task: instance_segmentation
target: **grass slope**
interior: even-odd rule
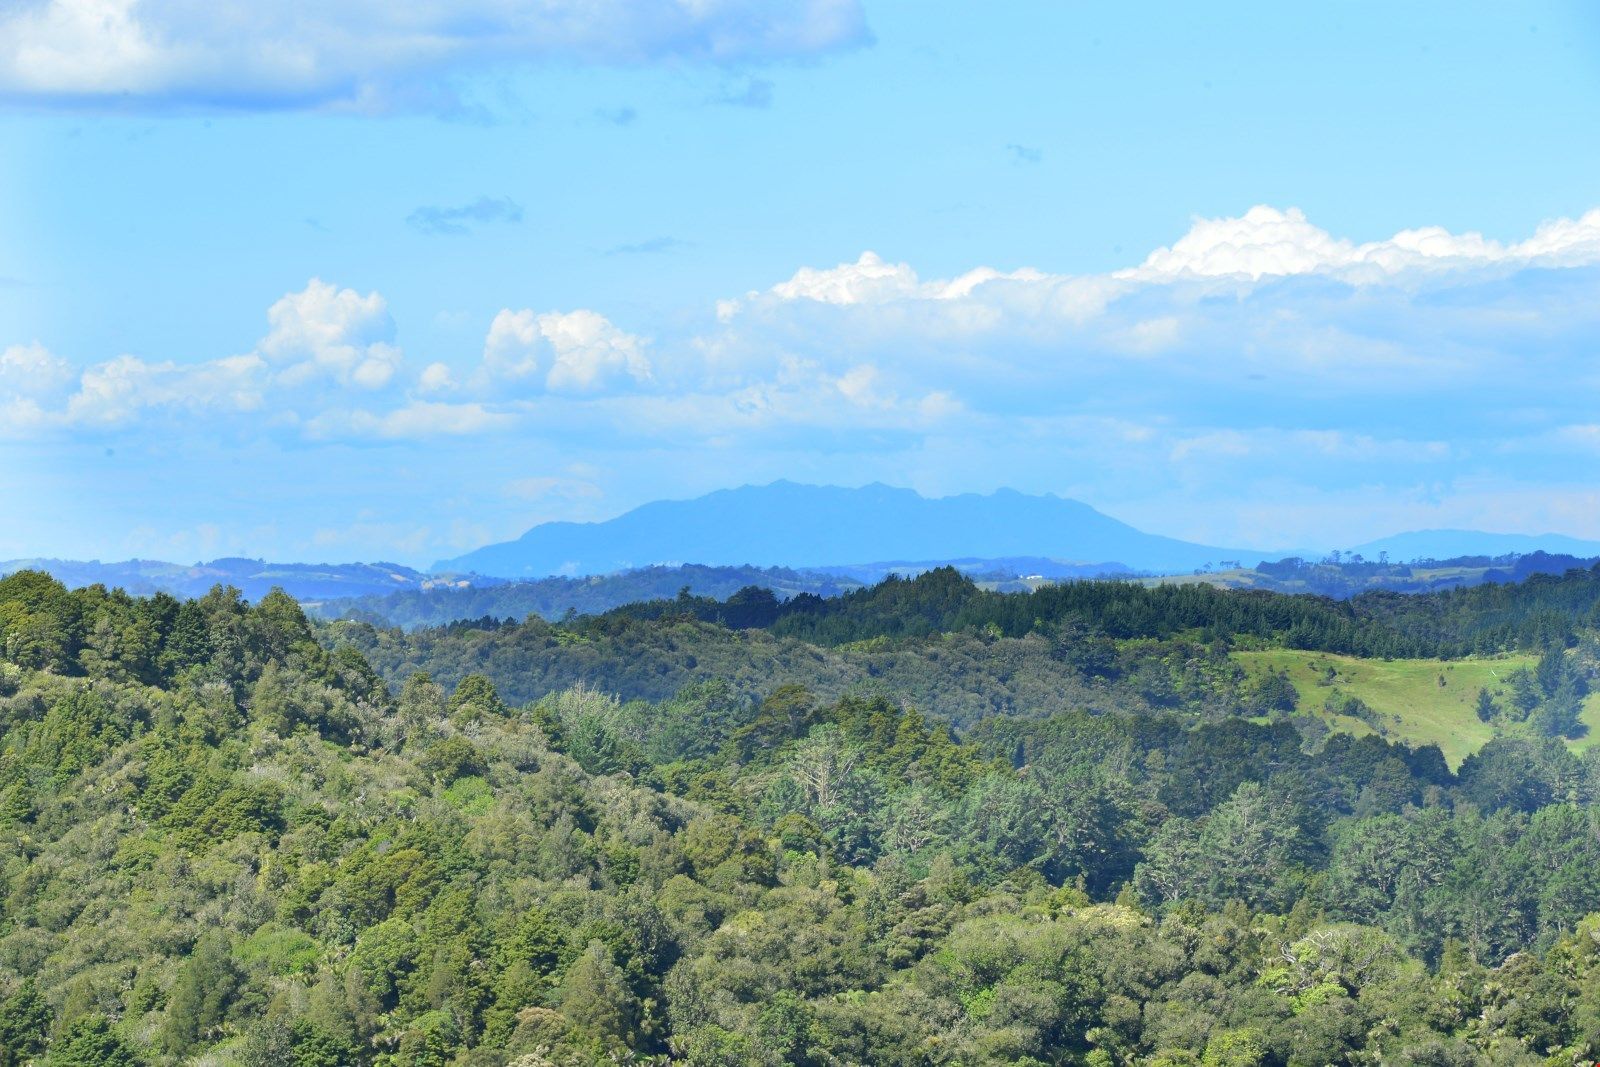
[[[1377,660],[1298,650],[1272,650],[1234,653],[1238,661],[1254,676],[1266,671],[1286,671],[1298,691],[1300,711],[1319,715],[1334,729],[1357,734],[1380,731],[1384,736],[1416,744],[1437,744],[1453,768],[1494,736],[1494,727],[1478,720],[1474,708],[1479,688],[1487,688],[1502,705],[1510,697],[1506,677],[1519,667],[1534,665],[1535,657],[1515,655],[1447,661],[1411,659]],[[1377,713],[1376,723],[1324,711],[1329,696],[1356,696]],[[1591,726],[1590,736],[1574,743],[1575,748],[1585,747],[1600,728],[1600,699],[1590,697],[1583,720]],[[1323,682],[1330,667],[1335,672],[1331,684]]]

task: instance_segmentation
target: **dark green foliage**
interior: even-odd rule
[[[20,1067],[43,1049],[52,1021],[53,1016],[32,978],[26,978],[10,995],[0,1002],[0,1067]]]
[[[990,628],[1011,637],[1076,620],[1114,638],[1170,638],[1194,631],[1275,640],[1291,647],[1369,656],[1455,656],[1474,652],[1568,644],[1578,628],[1591,622],[1600,603],[1600,564],[1559,575],[1536,574],[1518,584],[1492,584],[1412,596],[1377,591],[1343,602],[1317,597],[1222,590],[1206,584],[1166,584],[1150,587],[1127,581],[1075,581],[1045,586],[1030,594],[986,593],[952,567],[937,568],[910,580],[891,577],[873,587],[830,598],[802,594],[777,606],[772,632],[825,644],[841,644],[882,636],[900,637]],[[725,621],[728,607],[713,600],[681,599],[618,608],[611,614],[645,619],[687,614],[708,621]]]
[[[1296,709],[1298,698],[1297,691],[1285,672],[1267,672],[1259,680],[1253,695],[1255,708],[1262,713],[1278,712],[1291,713]]]
[[[238,992],[242,980],[225,937],[214,933],[202,937],[189,954],[168,997],[165,1022],[162,1033],[164,1043],[169,1050],[180,1055],[190,1052],[216,1036],[220,1025],[225,1020],[228,1007]]]
[[[433,743],[419,762],[419,768],[441,783],[448,785],[465,776],[481,774],[484,769],[483,758],[472,743],[463,737],[452,735]]]
[[[1480,689],[1475,704],[1475,712],[1480,721],[1488,723],[1493,721],[1500,711],[1487,689]]]
[[[463,678],[451,696],[448,706],[453,718],[459,722],[477,722],[487,716],[500,716],[506,714],[507,710],[489,680],[480,674],[471,674]]]
[[[145,1061],[111,1027],[105,1017],[91,1014],[68,1023],[50,1045],[44,1060],[45,1067],[138,1067]]]

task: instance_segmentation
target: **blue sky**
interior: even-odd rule
[[[603,518],[647,500],[772,479],[909,485],[931,495],[1010,486],[1077,497],[1144,528],[1212,543],[1333,547],[1408,528],[1450,525],[1600,537],[1600,214],[1600,15],[1588,4],[1127,5],[621,0],[519,3],[393,4],[186,5],[163,0],[37,0],[0,7],[0,500],[0,556],[436,560],[553,518]]]

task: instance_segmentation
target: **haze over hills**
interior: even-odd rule
[[[1537,552],[1578,557],[1600,557],[1600,541],[1585,540],[1557,534],[1530,535],[1494,533],[1454,529],[1405,532],[1356,546],[1351,551],[1373,560],[1385,551],[1392,560],[1446,559],[1473,556],[1527,555]]]
[[[278,586],[302,600],[389,594],[409,590],[425,590],[453,583],[448,579],[389,562],[329,564],[317,563],[273,563],[260,560],[230,557],[190,565],[150,560],[110,562],[51,559],[23,559],[0,562],[0,575],[26,569],[45,570],[71,588],[100,584],[141,596],[161,592],[183,597],[200,597],[215,585],[233,586],[251,600],[257,600]],[[491,584],[476,579],[473,584]]]
[[[535,526],[517,540],[488,546],[435,565],[435,571],[472,572],[510,578],[603,573],[650,565],[692,561],[706,564],[811,567],[889,560],[925,561],[1030,557],[1101,566],[1106,570],[1185,571],[1226,559],[1249,565],[1280,553],[1203,546],[1140,531],[1077,501],[1008,490],[929,499],[911,490],[874,483],[857,489],[780,482],[719,491],[692,500],[650,502],[608,521],[591,523],[551,522]]]
[[[782,598],[802,591],[829,595],[842,589],[951,564],[991,588],[1007,588],[1021,579],[1057,580],[1136,575],[1192,576],[1204,568],[1213,584],[1348,596],[1372,587],[1412,590],[1513,579],[1524,571],[1558,572],[1571,562],[1600,557],[1600,543],[1556,534],[1534,536],[1459,530],[1410,531],[1358,545],[1341,554],[1375,562],[1384,551],[1393,565],[1420,560],[1457,561],[1443,572],[1367,574],[1326,567],[1326,548],[1272,552],[1212,547],[1143,532],[1078,501],[1007,490],[934,499],[879,483],[855,489],[780,482],[715,492],[697,499],[653,502],[601,523],[553,522],[534,527],[517,540],[487,546],[422,571],[396,563],[275,563],[229,557],[191,565],[149,560],[114,562],[32,559],[0,562],[0,575],[28,567],[48,571],[71,588],[99,584],[141,594],[201,595],[217,584],[234,586],[253,601],[277,586],[330,617],[350,611],[416,624],[482,616],[515,617],[601,611],[632,600],[674,595],[679,588],[718,599],[749,583],[771,588]],[[1307,561],[1283,570],[1292,555]]]

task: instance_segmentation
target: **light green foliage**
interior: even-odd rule
[[[313,973],[321,954],[321,945],[304,931],[283,928],[271,922],[264,925],[239,946],[237,954],[239,960],[246,968],[260,966],[272,975],[287,976]]]

